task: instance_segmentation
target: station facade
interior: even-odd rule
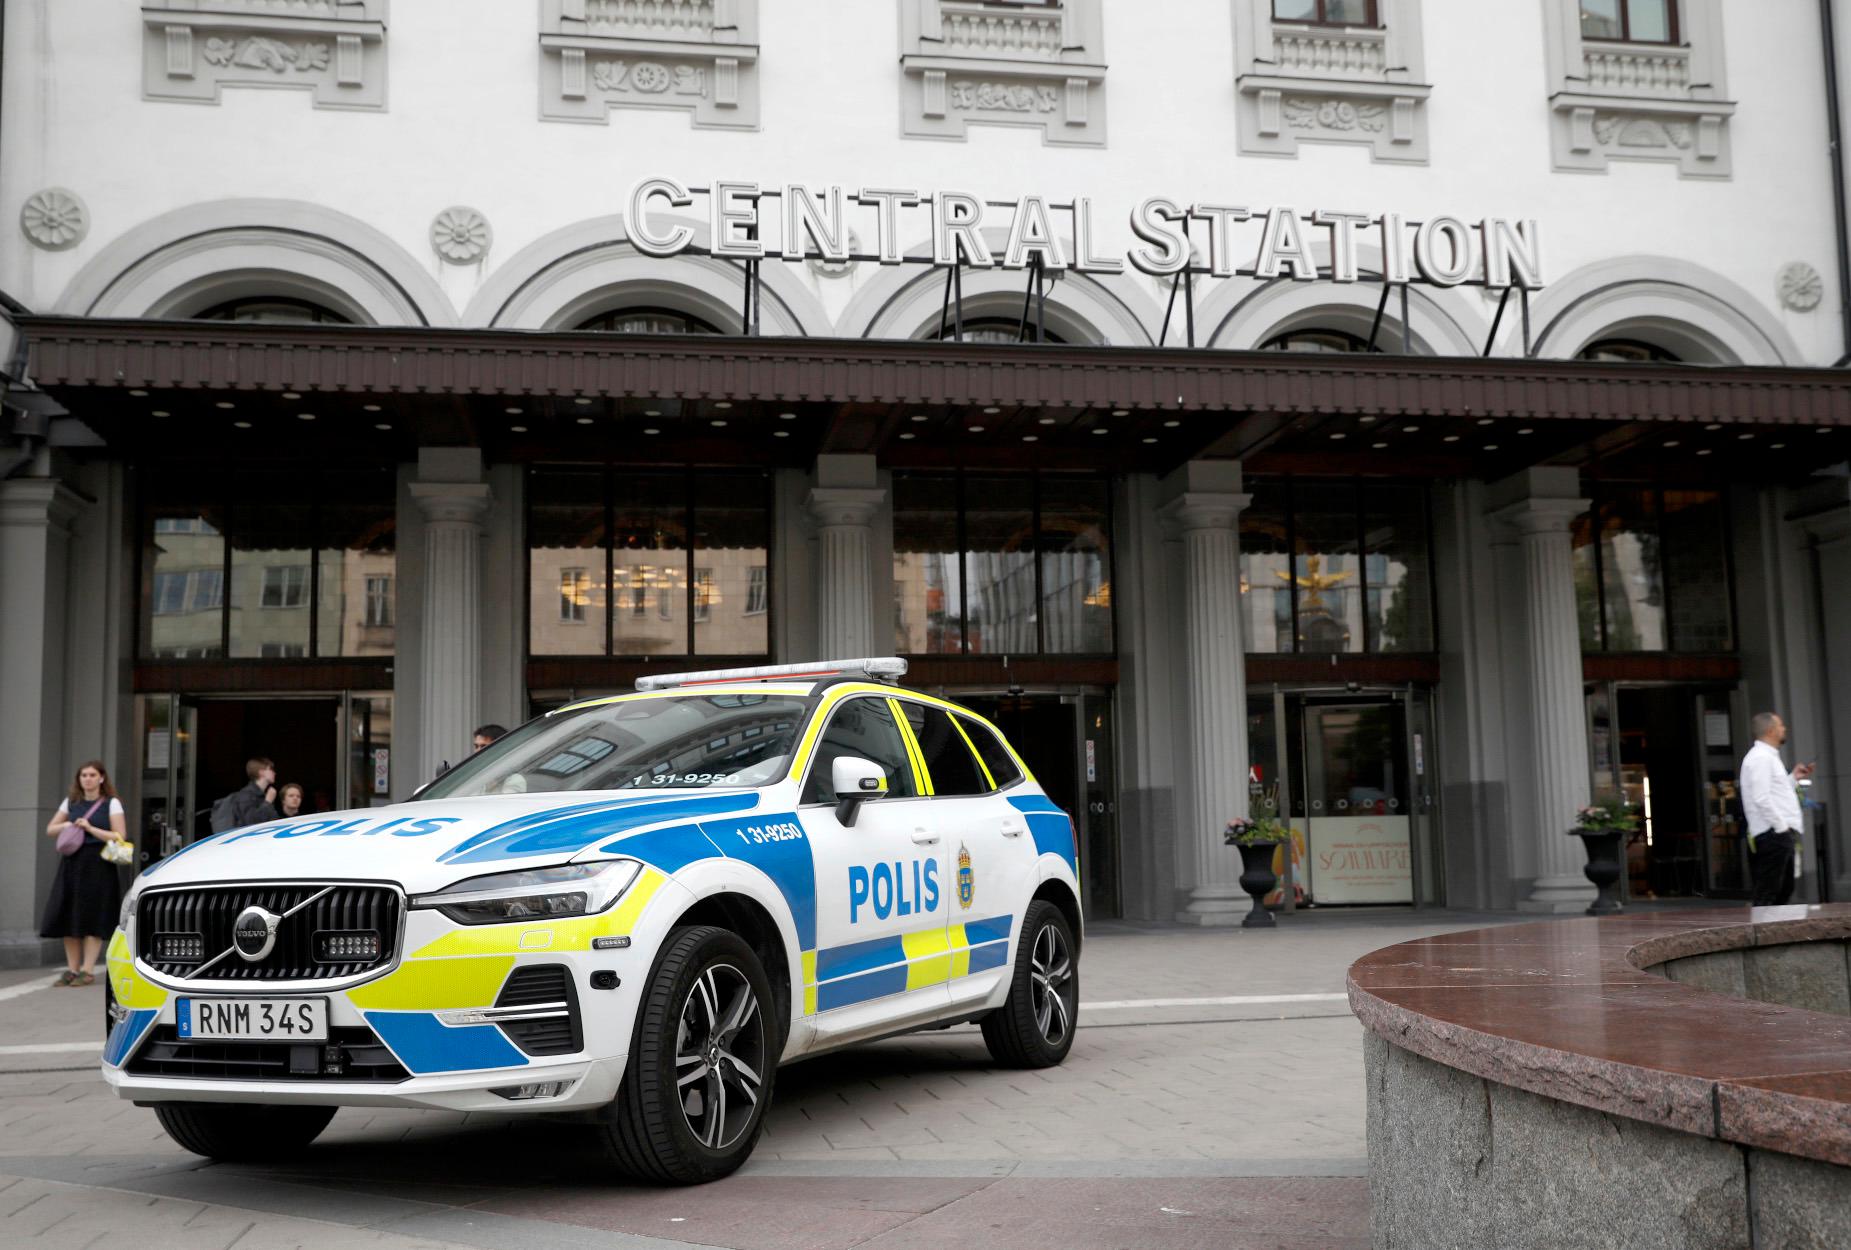
[[[1173,6],[902,0],[848,18],[821,0],[559,0],[388,7],[384,0],[166,0],[98,19],[46,1],[8,6],[0,96],[8,387],[0,457],[0,836],[17,871],[0,884],[0,960],[37,959],[36,912],[56,854],[40,832],[79,762],[104,759],[150,854],[200,836],[210,807],[263,754],[321,810],[398,801],[469,750],[470,733],[674,669],[902,654],[916,683],[995,718],[1078,825],[1090,915],[1219,925],[1245,910],[1225,821],[1275,811],[1297,834],[1288,904],[1579,910],[1592,896],[1569,825],[1589,799],[1624,796],[1646,814],[1624,876],[1632,897],[1747,897],[1734,774],[1754,711],[1782,711],[1801,759],[1817,759],[1804,897],[1851,891],[1851,625],[1851,399],[1820,14],[1695,0],[1526,0],[1488,21],[1464,0],[1198,0]]]

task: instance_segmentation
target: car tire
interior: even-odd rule
[[[981,1019],[981,1032],[994,1062],[1005,1067],[1029,1069],[1060,1065],[1071,1048],[1077,1023],[1078,993],[1077,961],[1071,928],[1060,909],[1046,900],[1036,900],[1026,909],[1006,1003]]]
[[[720,1179],[740,1167],[753,1150],[772,1096],[776,1066],[783,1044],[783,1022],[766,1013],[775,1003],[764,969],[752,949],[735,933],[709,925],[674,929],[664,943],[640,1003],[623,1082],[601,1125],[609,1155],[624,1174],[654,1184],[698,1184]]]
[[[337,1108],[328,1106],[187,1103],[157,1104],[156,1115],[167,1134],[187,1151],[222,1162],[266,1162],[290,1157],[304,1151],[329,1124]]]

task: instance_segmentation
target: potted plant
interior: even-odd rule
[[[1622,799],[1615,798],[1587,805],[1578,810],[1576,827],[1568,832],[1583,839],[1588,861],[1584,873],[1598,889],[1597,899],[1587,908],[1587,914],[1599,915],[1619,912],[1622,908],[1613,889],[1621,873],[1621,849],[1625,838],[1638,826],[1638,813]]]
[[[1289,829],[1273,816],[1238,817],[1228,823],[1224,832],[1224,842],[1237,848],[1242,856],[1243,870],[1238,883],[1253,899],[1251,912],[1242,920],[1242,927],[1275,927],[1276,920],[1264,904],[1264,898],[1277,886],[1277,877],[1272,867],[1274,853],[1280,845],[1289,841]]]

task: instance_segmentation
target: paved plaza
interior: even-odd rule
[[[528,1117],[343,1109],[304,1160],[280,1168],[210,1165],[169,1142],[151,1112],[113,1099],[97,1075],[102,990],[45,990],[50,973],[0,977],[0,1245],[80,1248],[131,1239],[137,1250],[355,1246],[848,1248],[913,1246],[1327,1248],[1367,1245],[1362,1033],[1343,1000],[1344,969],[1362,953],[1393,942],[1487,922],[1444,912],[1305,913],[1266,933],[1098,926],[1082,962],[1082,1033],[1065,1065],[1042,1073],[994,1070],[974,1027],[881,1042],[783,1069],[769,1126],[753,1159],[738,1176],[700,1189],[652,1190],[610,1180],[586,1127]]]

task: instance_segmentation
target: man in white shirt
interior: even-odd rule
[[[1762,711],[1751,718],[1751,729],[1757,740],[1745,756],[1740,769],[1740,790],[1748,834],[1755,906],[1782,905],[1790,900],[1794,886],[1794,849],[1800,835],[1801,819],[1796,784],[1812,775],[1814,764],[1801,764],[1788,773],[1779,751],[1788,733],[1780,715]]]

